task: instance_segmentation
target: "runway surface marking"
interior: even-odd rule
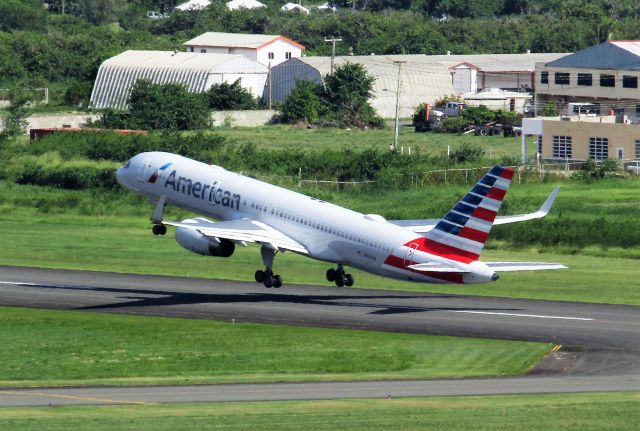
[[[56,398],[77,401],[85,401],[102,404],[132,404],[139,405],[150,404],[143,401],[115,400],[106,398],[102,398],[90,396],[70,395],[66,395],[50,393],[26,392],[12,391],[0,390],[0,394],[7,395],[14,395],[20,398],[24,398],[34,396],[48,398]]]
[[[438,310],[441,312],[448,312],[482,315],[531,318],[538,319],[552,319],[563,320],[586,321],[593,321],[596,319],[590,318],[563,316],[543,315],[520,313],[492,312],[486,311],[464,310]],[[87,287],[77,287],[65,285],[58,285],[42,286],[41,284],[24,282],[0,281],[0,284],[41,287],[77,289],[86,290],[96,290],[99,288]],[[326,300],[327,304],[332,301]]]

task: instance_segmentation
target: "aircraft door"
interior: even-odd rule
[[[405,267],[410,265],[413,264],[414,260],[413,260],[415,252],[418,247],[418,243],[410,243],[408,248],[407,248],[404,260],[404,265]]]
[[[138,173],[138,181],[141,182],[147,182],[151,175],[151,163],[148,159],[143,161],[143,163],[139,166]]]

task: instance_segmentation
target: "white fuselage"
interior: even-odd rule
[[[163,194],[167,203],[218,220],[237,220],[245,218],[259,221],[278,230],[306,247],[311,258],[350,266],[391,278],[435,283],[452,282],[449,278],[427,275],[405,267],[412,264],[442,261],[444,258],[417,250],[410,243],[419,236],[412,231],[387,222],[380,216],[366,215],[320,200],[226,170],[218,166],[210,165],[170,153],[151,152],[140,154],[131,159],[117,174],[118,181],[127,188],[149,198],[155,204]],[[454,282],[474,283],[489,281],[494,274],[479,261],[467,265],[455,262],[457,266],[464,265],[473,269],[460,280]],[[148,181],[155,173],[158,177],[152,182]]]

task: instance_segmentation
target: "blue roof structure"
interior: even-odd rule
[[[640,70],[640,41],[636,40],[630,40],[628,41],[608,41],[603,43],[577,52],[547,63],[546,66],[552,67],[575,68],[598,69],[627,70]]]

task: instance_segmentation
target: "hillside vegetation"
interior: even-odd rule
[[[565,2],[550,0],[482,0],[364,1],[357,1],[355,10],[350,9],[352,2],[337,2],[338,12],[315,12],[308,15],[282,12],[278,9],[285,1],[264,1],[269,7],[257,10],[228,11],[222,2],[215,2],[206,10],[185,12],[174,10],[168,18],[155,20],[146,18],[146,10],[166,11],[177,2],[166,0],[66,0],[63,16],[61,0],[50,0],[48,12],[40,0],[0,0],[0,88],[27,88],[50,87],[52,104],[76,104],[87,98],[101,61],[128,49],[182,50],[182,43],[206,31],[282,34],[304,44],[307,55],[331,55],[331,46],[323,40],[328,36],[339,36],[343,40],[336,45],[337,55],[402,54],[486,53],[573,52],[612,38],[623,39],[640,39],[640,28],[637,23],[640,7],[636,1],[622,0],[617,2],[576,0]]]

